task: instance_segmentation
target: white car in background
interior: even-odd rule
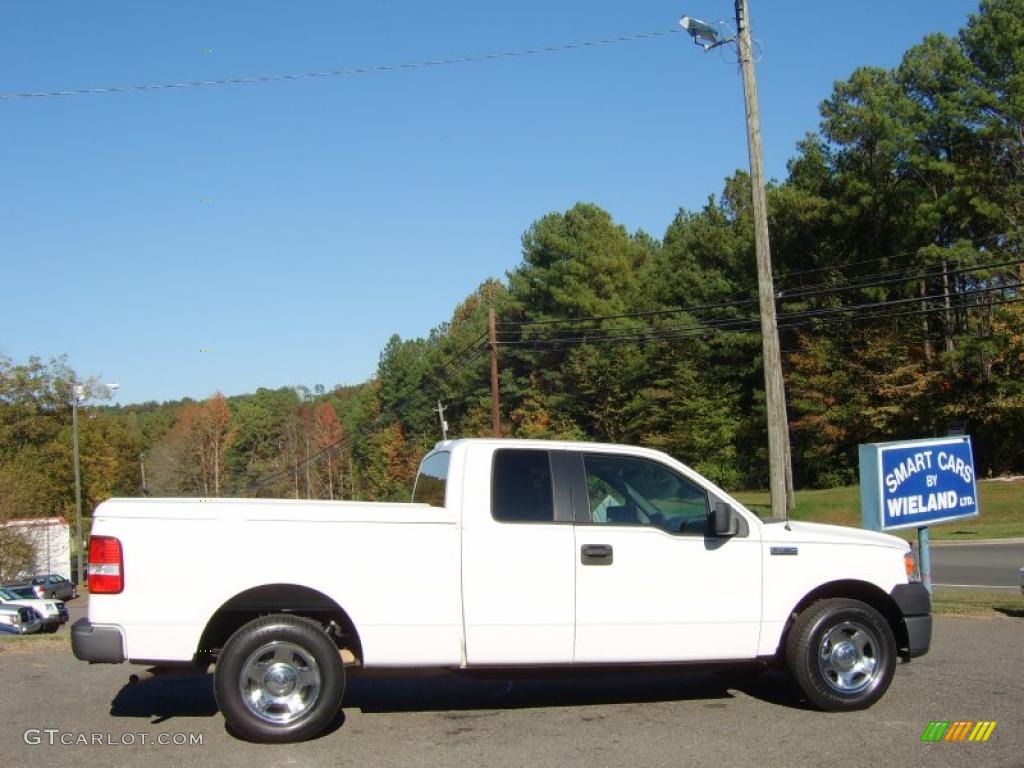
[[[23,606],[8,606],[0,605],[0,634],[13,634],[18,635],[34,633],[40,629],[41,623],[36,613],[30,608]]]
[[[23,606],[31,609],[38,615],[43,631],[55,632],[62,625],[68,621],[68,611],[63,601],[48,599],[37,599],[31,587],[1,587],[0,592],[0,605],[9,606]]]

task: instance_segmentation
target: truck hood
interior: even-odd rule
[[[854,545],[862,545],[884,547],[900,550],[909,550],[909,545],[900,538],[887,534],[849,527],[806,522],[790,521],[788,531],[784,521],[778,520],[763,521],[763,539],[766,544],[789,544],[806,543]]]

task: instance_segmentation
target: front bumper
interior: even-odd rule
[[[932,631],[931,596],[922,583],[913,583],[897,585],[890,594],[899,609],[905,629],[906,639],[905,645],[901,641],[899,651],[901,656],[907,659],[919,657],[927,653],[930,647]]]
[[[69,614],[65,611],[58,612],[60,613],[44,616],[40,616],[40,622],[44,627],[61,626],[69,620]]]
[[[123,649],[123,639],[120,629],[114,626],[96,626],[91,624],[87,618],[82,618],[75,622],[71,628],[72,651],[77,659],[94,663],[122,663],[125,659]]]

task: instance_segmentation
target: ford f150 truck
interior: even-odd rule
[[[653,663],[775,661],[786,665],[808,701],[826,710],[867,708],[884,694],[898,659],[925,654],[931,637],[931,607],[907,544],[896,537],[849,528],[760,519],[707,479],[662,452],[634,447],[585,443],[476,439],[442,442],[422,460],[410,504],[239,499],[114,499],[97,507],[89,549],[89,612],[72,627],[73,653],[84,661],[207,668],[213,662],[216,702],[234,732],[253,741],[282,742],[310,738],[325,729],[341,707],[347,664],[372,668],[437,667],[460,669]]]

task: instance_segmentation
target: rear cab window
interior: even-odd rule
[[[500,449],[494,453],[491,489],[491,513],[496,521],[514,523],[549,523],[554,521],[554,499],[551,464],[548,451],[532,449]]]
[[[435,507],[445,507],[447,478],[450,458],[450,453],[445,450],[427,455],[421,463],[414,487],[412,498],[412,503],[423,503]]]

